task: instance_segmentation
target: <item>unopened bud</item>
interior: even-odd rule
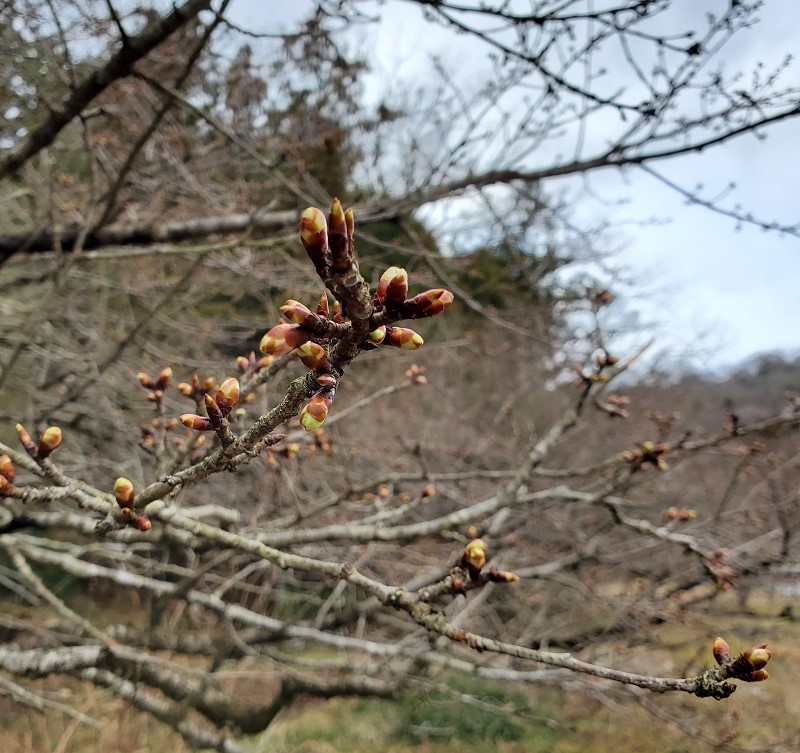
[[[138,516],[133,518],[132,523],[139,531],[144,532],[150,530],[152,526],[151,522],[148,517],[144,516]]]
[[[180,382],[177,387],[178,391],[185,396],[190,397],[193,393],[193,389],[191,384],[184,382]]]
[[[193,414],[184,414],[179,417],[181,423],[191,429],[198,431],[208,431],[213,430],[214,426],[209,418]]]
[[[376,345],[380,345],[384,340],[386,336],[387,330],[386,326],[383,325],[368,333],[368,337],[369,341]]]
[[[421,498],[433,498],[436,494],[436,488],[432,485],[426,485],[422,490],[420,494]]]
[[[297,352],[300,359],[305,366],[312,370],[318,370],[330,368],[330,364],[327,357],[324,347],[312,341],[308,341],[297,348]]]
[[[319,374],[316,380],[318,384],[322,387],[326,389],[332,389],[336,387],[337,381],[334,375],[330,374]]]
[[[239,402],[240,392],[240,386],[238,380],[232,377],[223,381],[215,396],[215,401],[224,415],[227,415],[233,407]]]
[[[482,539],[474,539],[467,544],[463,552],[461,561],[462,565],[469,571],[471,576],[475,578],[487,562],[486,545]]]
[[[729,644],[721,637],[717,637],[714,642],[712,649],[713,656],[717,664],[721,665],[731,660],[732,658]]]
[[[169,386],[171,382],[173,375],[173,371],[170,367],[166,367],[160,371],[157,383],[158,388],[162,390]]]
[[[114,484],[114,493],[116,501],[121,508],[125,508],[132,507],[135,495],[133,484],[130,480],[124,477],[118,477]]]
[[[0,455],[0,477],[5,478],[8,483],[13,483],[15,476],[15,468],[8,454]]]
[[[421,318],[434,316],[446,310],[454,301],[454,296],[450,291],[443,289],[431,289],[415,296],[405,302],[402,308],[403,318],[417,319]]]
[[[386,337],[384,340],[384,344],[403,349],[412,350],[419,349],[424,343],[423,338],[412,329],[400,327],[387,327]]]
[[[199,379],[197,380],[200,391],[204,393],[208,393],[217,388],[217,381],[214,376],[210,376],[203,380],[202,384],[199,383]],[[196,375],[192,380],[196,379]]]
[[[38,447],[37,449],[39,457],[45,458],[59,447],[62,442],[62,432],[60,428],[51,426],[47,428],[40,434]]]
[[[290,298],[280,309],[284,316],[289,322],[297,324],[304,324],[315,319],[315,315],[303,304]]]
[[[515,572],[491,570],[489,571],[484,571],[484,575],[488,581],[499,582],[511,583],[520,581],[520,577]]]
[[[300,234],[301,240],[308,254],[318,273],[324,273],[329,265],[328,252],[328,233],[326,220],[322,211],[314,207],[309,207],[303,212],[300,222]]]
[[[769,661],[771,657],[771,651],[766,648],[767,644],[762,644],[762,645],[754,647],[744,652],[742,656],[752,668],[755,671],[763,669]]]
[[[18,436],[20,442],[29,455],[36,458],[37,449],[30,436],[22,424],[18,423],[15,426]]]
[[[381,276],[374,296],[377,303],[398,306],[404,302],[408,291],[408,276],[406,270],[400,267],[394,266],[390,266]]]
[[[149,375],[145,372],[139,372],[136,376],[138,380],[143,387],[147,389],[151,389],[155,388],[156,384]]]
[[[309,402],[303,408],[300,414],[300,422],[303,428],[308,432],[314,432],[320,428],[325,421],[333,399],[333,390],[322,389],[313,396]]]
[[[306,342],[310,339],[311,333],[307,330],[296,324],[287,324],[283,323],[277,325],[267,332],[262,338],[260,344],[260,350],[264,353],[275,356],[287,353]]]

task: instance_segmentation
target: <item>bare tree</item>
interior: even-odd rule
[[[713,405],[684,420],[649,396],[614,384],[647,347],[618,356],[604,324],[613,294],[586,273],[585,259],[603,265],[586,234],[548,194],[548,178],[630,167],[655,171],[659,160],[700,151],[798,114],[797,91],[779,86],[780,70],[759,75],[747,91],[710,62],[729,38],[752,23],[758,4],[731,2],[693,36],[663,37],[651,31],[672,2],[624,2],[600,11],[583,2],[535,3],[518,16],[505,4],[417,3],[431,19],[472,35],[497,52],[493,77],[475,92],[464,92],[444,73],[413,99],[396,90],[370,111],[359,103],[359,86],[368,64],[348,49],[348,29],[370,29],[366,2],[324,3],[295,30],[243,30],[229,18],[229,2],[187,2],[163,14],[147,7],[30,0],[5,5],[1,39],[11,61],[46,61],[36,67],[3,66],[8,127],[3,136],[0,398],[9,433],[0,444],[2,584],[14,597],[56,613],[56,624],[1,618],[11,637],[0,648],[3,687],[19,702],[42,708],[53,701],[26,680],[66,675],[106,690],[171,727],[192,747],[242,751],[241,736],[263,731],[299,696],[393,696],[447,671],[522,683],[669,691],[725,699],[743,682],[765,681],[770,651],[762,642],[733,651],[713,632],[702,645],[715,667],[699,659],[681,676],[663,677],[649,660],[646,628],[708,605],[729,588],[795,570],[798,397],[789,393],[767,418]],[[99,616],[48,582],[50,567],[116,605]],[[571,386],[558,366],[575,334],[564,312],[580,311],[587,324]],[[623,89],[594,68],[611,44],[636,86]],[[579,140],[567,157],[542,156],[541,144],[574,124]],[[415,211],[467,198],[451,219],[431,228]],[[589,139],[582,125],[611,112],[616,128]],[[630,649],[606,662],[591,653],[621,637]],[[253,694],[238,693],[236,678],[246,668],[258,678]],[[348,211],[331,193],[354,200]]]

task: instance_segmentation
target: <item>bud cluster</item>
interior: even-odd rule
[[[247,376],[252,376],[259,372],[263,369],[271,366],[274,361],[274,357],[267,355],[257,359],[253,350],[246,356],[237,356],[236,363],[239,369]]]
[[[712,650],[715,661],[724,669],[727,676],[747,682],[759,682],[768,679],[769,675],[765,668],[772,655],[766,643],[751,647],[734,659],[732,656],[729,644],[722,637],[717,637],[714,642]]]
[[[172,368],[166,367],[160,371],[158,376],[155,380],[149,376],[146,372],[140,372],[136,375],[139,382],[142,387],[147,390],[146,399],[154,404],[156,411],[160,413],[163,409],[163,400],[164,392],[171,382],[173,375]]]
[[[684,506],[680,508],[671,505],[665,512],[666,519],[671,522],[684,523],[691,522],[697,518],[697,514],[696,510]]]
[[[203,403],[206,395],[217,389],[217,383],[216,378],[212,376],[205,379],[201,382],[197,374],[193,374],[191,383],[182,382],[178,384],[177,389],[181,394],[194,400],[198,407]]]
[[[233,440],[228,419],[230,412],[239,401],[240,395],[240,388],[238,380],[232,377],[225,380],[219,387],[213,397],[209,392],[204,393],[203,400],[208,417],[195,414],[183,414],[178,418],[182,424],[196,431],[215,431],[224,444],[230,444]]]
[[[660,471],[666,471],[669,467],[664,457],[667,453],[669,449],[669,445],[665,443],[661,443],[657,444],[651,441],[646,441],[641,443],[631,450],[624,451],[621,455],[622,459],[631,465],[633,471],[643,470],[648,464],[654,466]]]
[[[137,515],[134,510],[135,491],[132,482],[124,477],[118,477],[114,484],[114,494],[122,516],[127,523],[132,526],[143,532],[150,530],[152,524],[148,517],[141,515]]]
[[[62,430],[58,427],[50,426],[44,429],[39,436],[38,443],[34,442],[27,431],[22,424],[18,423],[15,426],[19,441],[30,457],[40,463],[45,459],[61,445],[63,440]]]

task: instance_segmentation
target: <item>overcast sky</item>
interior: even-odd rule
[[[711,369],[733,363],[760,352],[776,350],[800,351],[800,239],[745,226],[737,231],[735,222],[697,206],[687,206],[684,199],[645,174],[634,172],[624,177],[614,170],[593,173],[590,186],[603,202],[582,197],[575,214],[585,221],[606,219],[619,226],[612,233],[623,248],[620,259],[632,270],[643,292],[633,304],[645,320],[653,321],[660,344],[703,346],[703,358]],[[710,195],[721,192],[733,180],[738,188],[725,202],[726,207],[740,203],[759,217],[789,225],[800,221],[800,119],[770,128],[764,141],[749,134],[707,152],[658,164],[660,172],[689,189],[702,181]],[[375,8],[382,21],[359,39],[359,48],[369,54],[373,71],[367,92],[379,91],[387,80],[398,76],[424,83],[432,54],[440,55],[447,66],[467,79],[489,70],[482,44],[468,37],[455,35],[424,21],[416,6],[400,0],[392,0]],[[767,0],[759,25],[745,32],[727,51],[743,69],[757,61],[776,62],[787,52],[800,50],[800,3],[796,0]],[[237,20],[251,28],[274,30],[314,5],[310,2],[265,4],[260,0],[234,0],[232,7]],[[719,6],[719,2],[677,1],[683,24],[688,14]],[[800,86],[800,72],[795,64],[783,85]],[[654,224],[640,224],[653,218]]]

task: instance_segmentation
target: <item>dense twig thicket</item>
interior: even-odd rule
[[[613,641],[643,642],[647,626],[681,617],[735,586],[746,595],[755,579],[796,572],[798,395],[789,392],[769,417],[751,415],[747,406],[698,406],[688,420],[615,382],[647,348],[619,354],[603,324],[614,297],[588,235],[547,194],[547,179],[607,168],[656,169],[659,160],[704,150],[800,113],[798,93],[780,85],[780,71],[756,71],[749,89],[715,60],[729,38],[752,25],[759,3],[726,2],[693,33],[666,37],[654,30],[672,2],[621,2],[600,9],[585,1],[479,4],[415,2],[432,21],[471,35],[497,55],[483,85],[466,94],[441,69],[439,83],[407,95],[391,90],[370,110],[359,96],[369,65],[349,50],[350,33],[367,34],[380,7],[361,1],[321,3],[293,29],[241,29],[232,0],[187,0],[168,11],[127,3],[15,0],[0,9],[4,118],[0,159],[0,416],[0,585],[10,613],[2,618],[1,685],[20,703],[94,720],[50,698],[29,680],[67,675],[105,690],[174,729],[191,747],[243,751],[242,736],[261,732],[298,697],[393,696],[444,670],[511,682],[645,688],[724,699],[742,682],[767,680],[768,645],[709,635],[704,651],[716,666],[673,678],[640,663],[633,672]],[[596,117],[614,123],[602,142],[579,135],[571,158],[556,156],[542,144]],[[430,204],[457,219],[425,225],[414,212]],[[586,354],[570,385],[558,365],[570,353]],[[612,55],[615,80],[594,70],[594,56]],[[795,229],[735,212],[736,219],[794,233]],[[246,670],[254,684],[246,693],[231,680]],[[576,344],[573,315],[590,324]]]

